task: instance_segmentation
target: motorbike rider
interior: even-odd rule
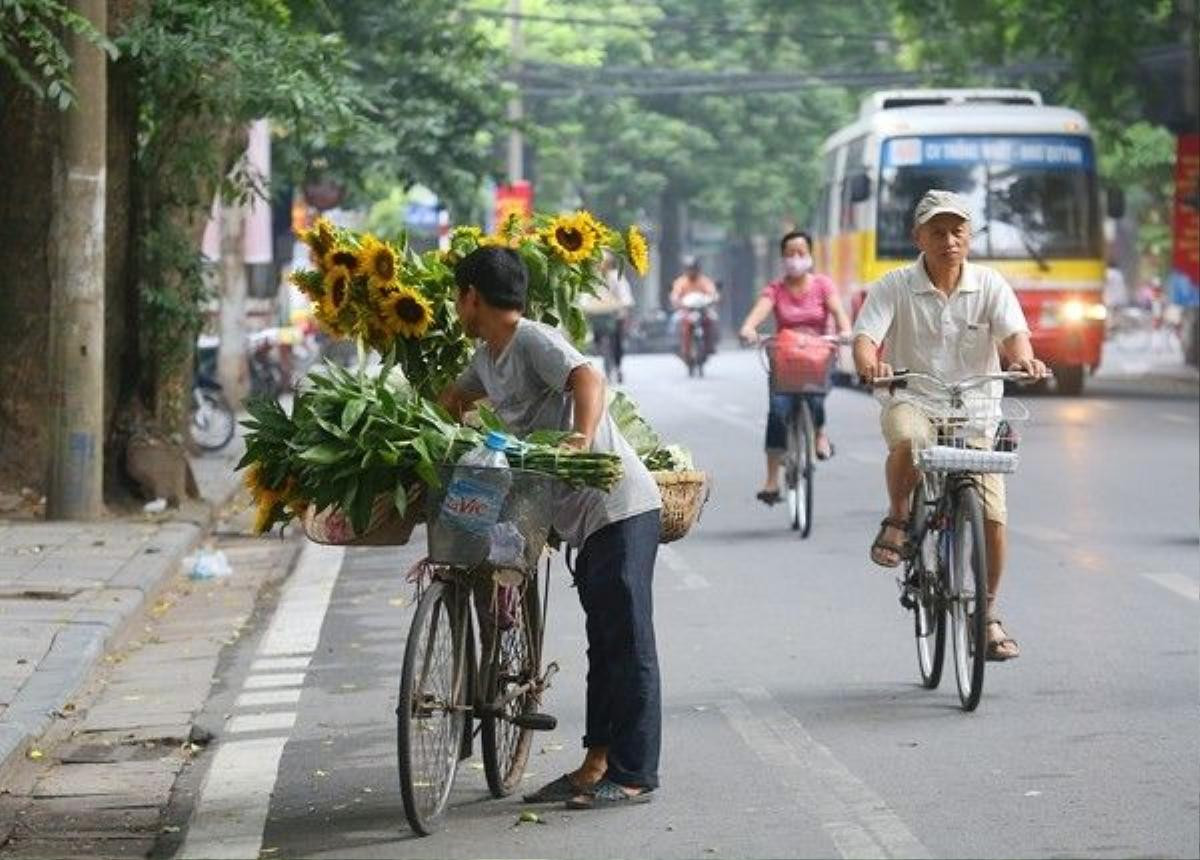
[[[719,296],[715,283],[701,272],[701,261],[695,256],[687,256],[684,261],[684,272],[673,281],[670,297],[671,306],[675,309],[674,323],[679,326],[682,322],[684,305],[683,300],[687,295],[696,294],[708,297],[714,305]],[[707,355],[715,352],[716,342],[715,338],[717,317],[714,309],[711,305],[705,309],[702,321]],[[685,357],[690,354],[691,331],[689,326],[682,325],[682,353]]]

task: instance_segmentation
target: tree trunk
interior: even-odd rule
[[[673,281],[679,272],[682,262],[682,202],[674,189],[669,185],[661,196],[660,271],[660,306],[670,311],[669,297]]]
[[[47,490],[47,519],[97,519],[102,515],[104,418],[104,324],[107,54],[84,37],[71,31],[66,37],[77,101],[63,116],[62,159],[55,162],[52,239],[56,254],[51,295],[50,332],[50,471]],[[103,34],[107,32],[105,0],[74,0],[71,8]]]

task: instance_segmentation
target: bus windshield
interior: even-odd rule
[[[972,212],[971,256],[978,259],[1033,259],[1043,263],[1048,258],[1094,258],[1102,255],[1102,235],[1091,141],[1085,137],[1061,135],[1012,136],[980,135],[897,137],[882,143],[878,204],[877,258],[911,258],[916,249],[911,238],[912,214],[918,199],[931,188],[958,191],[970,201]]]

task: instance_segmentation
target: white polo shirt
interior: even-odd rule
[[[872,285],[855,323],[854,335],[866,335],[877,345],[884,345],[886,361],[894,368],[927,373],[952,383],[970,376],[1001,371],[997,345],[1011,335],[1030,331],[1013,289],[995,269],[965,261],[958,286],[949,296],[936,289],[927,276],[922,255],[915,263],[890,272]],[[946,403],[936,389],[915,379],[907,389],[896,393],[898,398],[933,406]],[[997,406],[1004,384],[996,382],[978,389],[971,399],[990,399]]]

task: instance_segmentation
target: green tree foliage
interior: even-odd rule
[[[75,92],[70,79],[70,58],[62,41],[63,31],[72,31],[91,40],[115,57],[115,50],[111,43],[86,20],[56,0],[0,0],[0,67],[7,68],[17,81],[39,96],[49,99],[65,110],[74,102]]]

